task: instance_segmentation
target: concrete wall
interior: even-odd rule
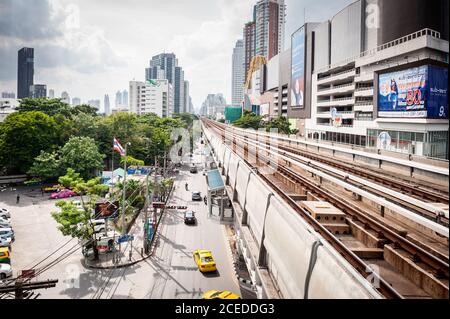
[[[331,20],[331,64],[340,62],[350,57],[357,55],[362,51],[363,24],[363,12],[364,8],[362,0],[353,3],[348,6],[335,15]]]

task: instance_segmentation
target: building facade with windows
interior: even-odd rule
[[[244,91],[245,76],[244,44],[243,40],[237,40],[235,46],[233,50],[232,59],[232,90],[231,94],[232,98],[232,105],[239,105],[242,103]]]
[[[47,96],[47,86],[43,84],[34,84],[30,86],[30,97],[35,98],[46,98]]]
[[[30,87],[34,84],[34,48],[28,48],[24,47],[18,51],[18,65],[17,88],[17,98],[19,99],[29,97],[31,97]]]
[[[153,113],[163,118],[171,116],[173,112],[174,98],[174,94],[173,87],[167,79],[157,79],[155,80],[149,80],[145,82],[135,81],[130,81],[130,85],[129,89],[130,95],[130,112],[140,115],[145,114]]]

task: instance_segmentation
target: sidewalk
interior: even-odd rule
[[[128,234],[134,237],[133,241],[126,242],[116,247],[116,251],[105,254],[99,254],[99,260],[94,261],[90,258],[85,260],[86,267],[94,269],[106,269],[127,267],[149,258],[152,254],[146,255],[144,252],[144,228],[145,214],[144,212],[140,212]]]

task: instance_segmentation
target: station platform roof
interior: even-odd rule
[[[207,172],[207,180],[208,190],[211,191],[221,190],[225,188],[225,186],[220,173],[218,169],[214,169]]]

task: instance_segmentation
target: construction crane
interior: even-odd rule
[[[247,78],[244,87],[245,90],[248,90],[250,86],[251,80],[253,73],[257,71],[260,67],[261,65],[265,65],[267,62],[266,58],[264,56],[258,55],[253,57],[250,64],[249,69],[247,73]]]

